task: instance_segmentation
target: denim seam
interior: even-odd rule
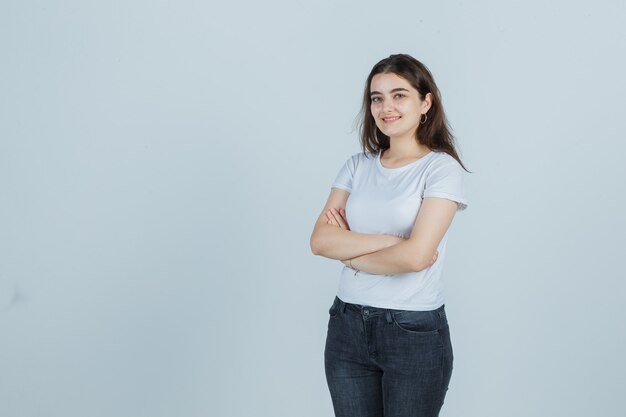
[[[395,318],[392,313],[391,318],[392,316],[392,323],[398,328],[404,332],[406,332],[412,334],[427,336],[429,335],[433,335],[437,334],[440,342],[441,344],[441,338],[440,334],[439,323],[437,323],[437,328],[433,330],[421,332],[422,331],[416,331],[407,329],[403,327],[397,322],[396,318]]]

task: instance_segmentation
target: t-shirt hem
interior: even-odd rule
[[[352,192],[352,189],[350,187],[340,184],[333,184],[332,183],[331,188],[337,188],[345,190],[345,191]]]
[[[438,305],[430,306],[426,306],[422,308],[416,309],[415,306],[394,304],[380,303],[375,303],[376,305],[369,304],[362,301],[342,297],[337,294],[337,297],[342,301],[346,303],[363,305],[367,305],[372,307],[379,308],[398,310],[421,311],[428,311],[435,310],[439,308],[446,303],[444,302]]]
[[[435,192],[437,193],[430,192],[432,193],[425,194],[423,195],[424,199],[426,197],[430,197],[445,198],[456,202],[459,203],[458,211],[466,209],[468,205],[468,201],[466,199],[450,194],[439,192]]]

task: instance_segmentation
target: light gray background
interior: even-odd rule
[[[392,53],[407,52],[424,62],[434,74],[463,159],[473,174],[467,174],[469,208],[453,220],[444,282],[455,357],[454,372],[441,416],[622,416],[625,362],[623,254],[626,232],[624,220],[624,73],[625,7],[622,1],[426,2],[340,2],[62,1],[2,1],[0,10],[0,413],[3,417],[60,416],[333,416],[322,363],[328,311],[336,290],[341,263],[311,255],[308,237],[330,191],[330,184],[344,161],[360,149],[353,122],[359,108],[364,81],[373,64]]]

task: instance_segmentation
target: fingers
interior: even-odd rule
[[[345,226],[346,229],[350,230],[349,227],[346,216],[345,209],[342,208],[341,207],[337,213],[340,215],[341,219],[341,220]]]
[[[336,209],[332,208],[331,210],[333,210],[333,214],[334,214],[336,219],[342,228],[347,229],[347,224],[344,218],[340,212]]]
[[[331,209],[332,215],[333,215],[335,220],[339,225],[341,228],[346,229],[347,229],[347,226],[345,221],[338,211],[335,209]]]
[[[326,213],[326,215],[329,219],[329,224],[337,225],[342,228],[350,230],[349,229],[347,225],[346,221],[339,211],[333,208],[330,208]]]
[[[437,250],[434,255],[431,261],[430,265],[433,265],[436,261],[438,257],[439,252],[437,251],[439,250]]]
[[[327,223],[330,224],[341,227],[345,228],[345,226],[342,226],[341,221],[341,216],[335,214],[330,210],[326,211],[326,215],[328,219]]]

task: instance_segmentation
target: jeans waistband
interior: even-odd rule
[[[343,313],[348,309],[359,313],[365,316],[374,316],[384,314],[386,315],[388,320],[390,319],[390,314],[410,311],[418,313],[420,312],[437,314],[442,320],[447,321],[445,309],[445,303],[436,309],[423,311],[394,309],[378,307],[356,304],[345,302],[336,295],[334,301],[337,310]]]

